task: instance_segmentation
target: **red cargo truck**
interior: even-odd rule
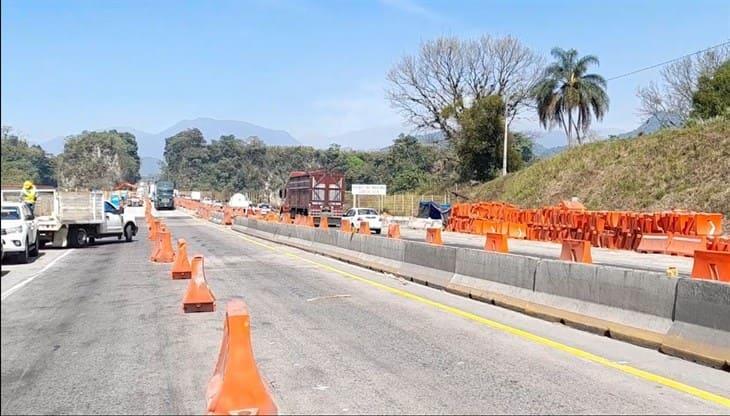
[[[281,194],[283,201],[281,209],[281,213],[293,217],[297,215],[308,215],[314,217],[315,224],[319,224],[320,218],[327,218],[329,226],[339,226],[340,220],[343,214],[345,185],[344,174],[323,169],[308,171],[296,171],[291,173],[285,188]]]

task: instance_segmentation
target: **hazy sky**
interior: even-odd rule
[[[2,123],[14,126],[31,139],[39,141],[88,129],[125,125],[155,133],[180,120],[203,116],[247,121],[267,127],[286,129],[303,143],[353,130],[397,124],[401,119],[384,98],[386,72],[403,54],[415,52],[421,42],[444,34],[472,38],[483,34],[515,36],[545,56],[552,47],[575,48],[582,54],[596,54],[602,65],[594,70],[608,78],[718,44],[730,38],[730,1],[493,1],[359,0],[297,1],[293,0],[221,1],[53,1],[2,0]],[[656,69],[608,83],[611,108],[600,129],[630,130],[638,125],[636,88],[659,76]],[[521,124],[530,129],[530,121]]]

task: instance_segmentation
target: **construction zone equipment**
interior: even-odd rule
[[[441,228],[426,228],[426,242],[430,244],[439,245],[443,245],[442,235],[441,230]]]
[[[642,234],[640,242],[636,250],[637,252],[646,253],[665,253],[670,242],[671,236],[667,234]]]
[[[582,240],[564,239],[562,242],[562,246],[560,259],[566,261],[582,263],[592,263],[591,249],[591,245],[589,241]]]
[[[674,235],[670,240],[666,250],[667,254],[683,256],[693,257],[696,250],[707,250],[707,238],[704,236],[678,236]]]
[[[508,225],[508,231],[507,231],[509,238],[522,239],[527,238],[527,224],[525,224],[514,222],[509,222]]]
[[[251,339],[250,316],[244,301],[235,297],[226,304],[226,314],[224,324],[222,341],[217,363],[213,374],[207,385],[206,394],[207,410],[208,414],[243,415],[278,415],[278,409],[264,381],[260,376],[253,353]]]
[[[172,240],[171,233],[166,229],[168,228],[163,227],[158,234],[157,244],[156,251],[152,257],[152,262],[163,263],[172,263],[174,260],[174,253],[172,247]]]
[[[343,232],[352,233],[353,231],[352,223],[350,221],[342,220],[341,221],[340,230]]]
[[[390,238],[396,239],[400,239],[401,238],[400,233],[400,225],[396,223],[392,224],[389,224],[388,227],[387,236]]]
[[[161,230],[165,227],[159,220],[153,220],[153,224],[150,233],[151,236],[154,232],[154,239],[152,239],[151,253],[149,258],[152,262],[155,258],[159,249],[160,243],[160,234]]]
[[[691,274],[691,278],[696,279],[701,279],[721,281],[730,283],[730,252],[726,252],[706,250],[698,250],[694,252],[694,261]]]
[[[183,298],[183,309],[185,313],[198,312],[215,312],[215,298],[206,281],[204,270],[204,257],[201,255],[197,255],[192,258],[191,265],[191,278]]]
[[[226,225],[232,225],[233,221],[233,211],[231,208],[227,207],[223,209],[223,224]]]
[[[305,225],[308,227],[315,228],[314,217],[312,216],[307,215],[309,216],[305,216]]]
[[[358,233],[360,234],[369,235],[371,234],[371,231],[369,226],[369,222],[365,221],[361,221],[359,225]]]
[[[151,221],[148,226],[149,232],[148,239],[151,241],[156,241],[157,239],[157,235],[159,228],[161,224],[161,221],[153,217]]]
[[[327,230],[329,229],[329,222],[327,218],[328,217],[321,217],[320,219],[319,228]]]
[[[187,242],[183,239],[178,239],[178,248],[172,268],[171,272],[171,276],[173,280],[184,279],[190,279],[192,271],[190,262],[187,255]]]
[[[494,252],[507,253],[509,252],[508,247],[508,238],[506,234],[500,233],[495,233],[487,232],[484,247],[485,251],[490,251]]]

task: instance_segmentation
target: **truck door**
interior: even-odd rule
[[[122,216],[119,214],[117,209],[110,202],[106,201],[104,203],[104,213],[105,217],[104,226],[102,229],[102,233],[122,233]]]

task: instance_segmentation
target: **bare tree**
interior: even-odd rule
[[[441,130],[447,139],[453,139],[458,131],[460,116],[473,100],[494,94],[501,95],[507,104],[508,118],[510,122],[523,110],[530,100],[530,91],[540,77],[543,59],[513,37],[497,38],[484,36],[476,40],[463,40],[453,37],[442,37],[422,44],[418,54],[405,56],[386,75],[390,85],[387,96],[394,108],[398,109],[409,122],[419,128]]]
[[[639,114],[647,118],[655,118],[665,127],[682,125],[688,118],[692,109],[692,98],[697,89],[698,80],[702,75],[714,73],[724,61],[730,58],[730,46],[723,46],[692,57],[688,57],[666,66],[661,72],[661,83],[651,82],[645,87],[639,87],[636,94],[640,100]]]

